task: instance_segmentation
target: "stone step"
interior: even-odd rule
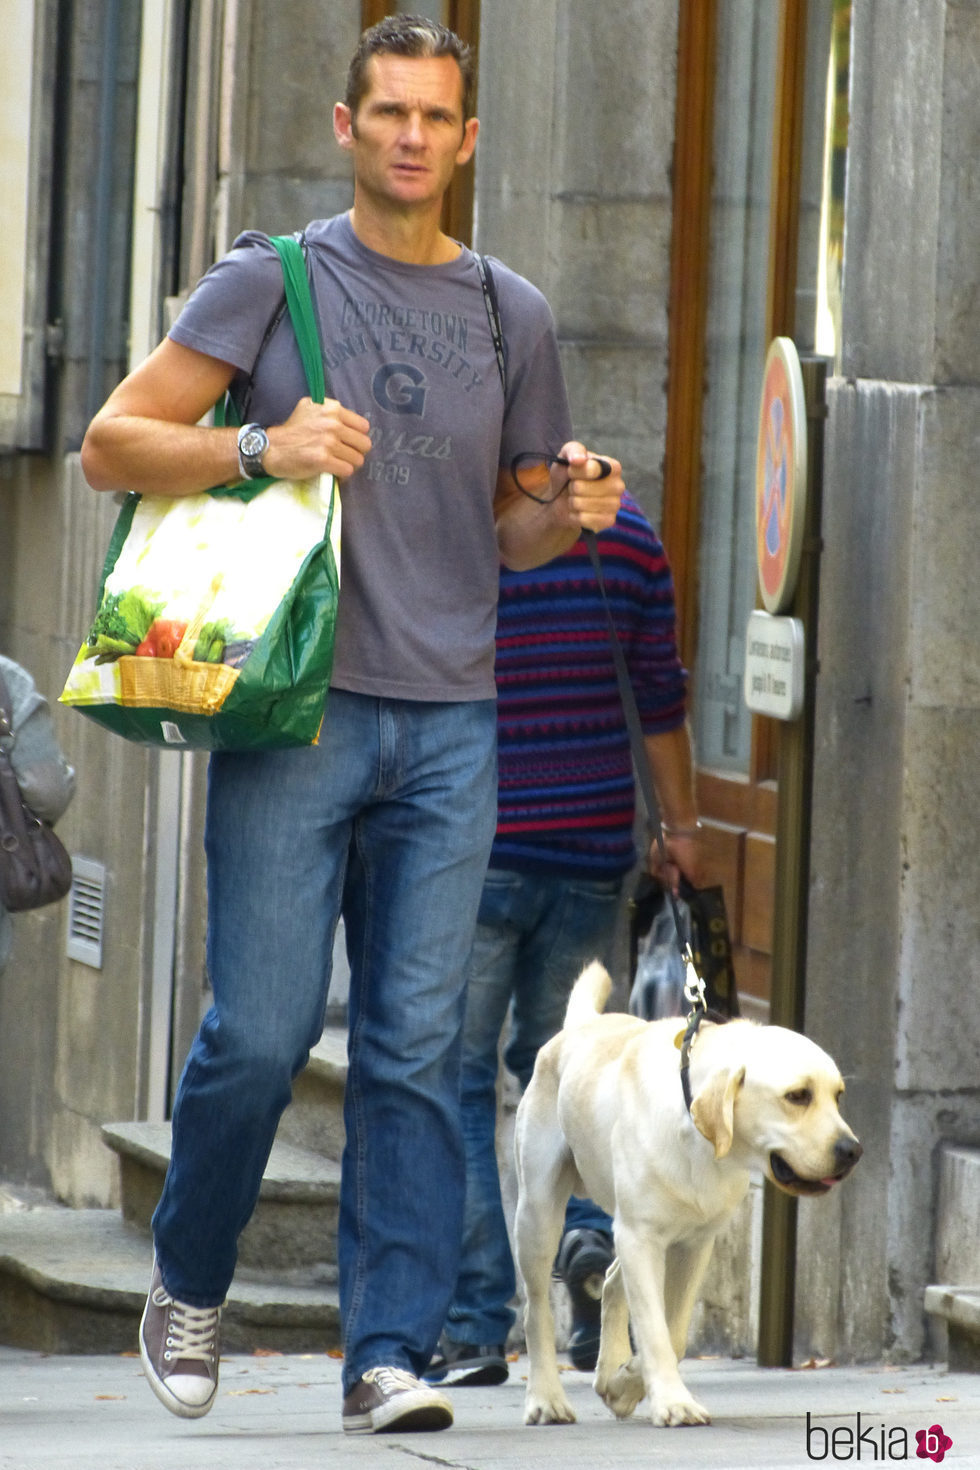
[[[345,1025],[331,1025],[326,1028],[312,1052],[307,1066],[294,1081],[292,1101],[283,1114],[277,1136],[281,1142],[339,1160],[344,1146],[343,1099],[347,1073],[347,1033]]]
[[[124,1222],[115,1211],[49,1207],[0,1215],[0,1343],[44,1352],[74,1354],[136,1351],[137,1335],[152,1266],[152,1246],[148,1237]],[[239,1267],[222,1316],[222,1346],[227,1351],[325,1352],[338,1350],[340,1337],[335,1273],[320,1268],[277,1279],[270,1274]]]
[[[240,1266],[280,1273],[335,1263],[340,1167],[334,1158],[276,1140],[263,1180],[258,1205],[239,1241]],[[133,1122],[104,1125],[103,1139],[119,1158],[123,1221],[149,1236],[151,1217],[157,1203],[170,1156],[170,1123]]]
[[[940,1282],[925,1289],[925,1310],[937,1321],[946,1337],[949,1368],[958,1371],[980,1371],[980,1149],[946,1143],[940,1150],[939,1187],[935,1235],[936,1271]]]
[[[962,1286],[929,1285],[925,1292],[925,1310],[944,1327],[946,1339],[946,1357],[949,1370],[955,1372],[980,1372],[980,1282],[972,1287]]]

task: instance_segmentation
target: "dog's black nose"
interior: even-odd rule
[[[840,1139],[835,1146],[835,1158],[839,1169],[842,1173],[851,1169],[858,1161],[863,1153],[863,1147],[856,1138]]]

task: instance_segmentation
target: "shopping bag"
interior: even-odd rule
[[[257,480],[185,497],[127,496],[114,530],[103,569],[95,619],[70,671],[61,699],[112,731],[138,743],[179,748],[246,750],[313,744],[318,736],[331,672],[339,590],[340,504],[337,481],[325,474],[306,481]],[[322,403],[325,393],[323,366],[301,246],[288,237],[272,239],[282,258],[287,302],[303,357],[311,398]]]
[[[694,965],[705,986],[705,1002],[713,1016],[728,1019],[740,1016],[731,942],[723,891],[720,885],[696,889],[682,878],[676,908],[683,932],[678,936],[674,913],[661,884],[646,874],[642,874],[629,901],[629,959],[631,983],[628,1012],[647,1020],[681,1015],[689,1008],[684,993],[686,970],[681,954],[684,944],[690,943]]]
[[[681,923],[681,933],[679,937],[673,910],[668,902],[665,888],[644,874],[628,902],[631,987],[628,1002],[628,1012],[647,1021],[684,1015],[686,970],[681,948],[690,938],[690,917],[688,908],[679,898],[676,902],[676,911]]]

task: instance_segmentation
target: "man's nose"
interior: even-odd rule
[[[416,148],[421,146],[424,142],[424,132],[421,115],[412,112],[406,119],[402,132],[402,142],[408,146]]]

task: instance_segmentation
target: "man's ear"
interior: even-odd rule
[[[725,1157],[731,1149],[734,1135],[734,1109],[736,1097],[745,1080],[745,1067],[734,1071],[722,1071],[714,1074],[693,1099],[691,1106],[691,1116],[697,1128],[714,1147],[716,1160]]]
[[[350,108],[344,103],[339,102],[334,105],[333,120],[335,138],[340,147],[349,150],[353,145],[355,137],[353,119]]]
[[[479,129],[479,121],[474,117],[467,120],[464,126],[462,142],[456,156],[456,165],[460,166],[468,162],[474,153]]]

